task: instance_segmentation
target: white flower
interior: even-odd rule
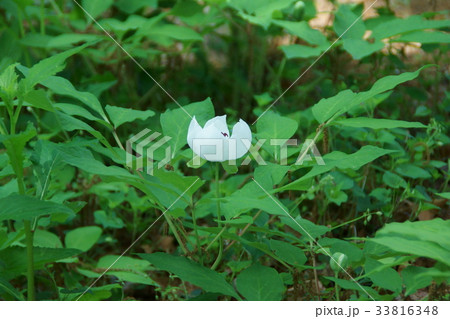
[[[226,115],[215,117],[207,121],[203,128],[199,125],[194,115],[192,119],[188,130],[187,139],[188,144],[194,153],[207,160],[214,162],[233,161],[245,155],[248,151],[251,145],[252,135],[250,128],[247,123],[241,119],[233,127],[231,137],[226,122]]]

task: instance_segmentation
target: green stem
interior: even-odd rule
[[[350,224],[361,219],[366,218],[371,215],[376,214],[377,213],[372,212],[371,213],[365,214],[364,214],[361,216],[355,218],[351,220],[345,222],[336,226],[333,227],[329,230],[333,230],[339,228],[348,224]]]
[[[29,302],[35,300],[35,292],[34,271],[33,248],[33,233],[31,230],[31,222],[27,220],[28,221],[24,221],[25,234],[26,238],[27,263],[27,285],[28,283],[27,296]]]
[[[216,242],[218,238],[220,238],[224,231],[225,231],[226,227],[222,228],[216,236],[208,245],[205,250],[206,251]]]
[[[216,188],[217,212],[218,225],[220,229],[222,226],[220,222],[221,221],[220,200],[219,202],[220,196],[220,187],[219,178],[220,164],[218,161],[216,164],[215,174]],[[215,270],[219,264],[221,260],[223,252],[223,243],[221,235],[220,235],[218,241],[219,239],[219,253],[214,263],[211,267],[211,269]]]
[[[164,216],[169,226],[169,227],[174,235],[185,255],[188,255],[188,251],[183,242],[171,219],[169,215],[164,214]]]
[[[26,243],[27,261],[27,300],[31,301],[35,300],[35,287],[34,276],[33,243],[33,233],[31,229],[31,222],[28,220],[24,220],[24,226]],[[22,176],[17,176],[18,188],[21,195],[25,194],[25,187]]]
[[[18,120],[22,106],[23,106],[23,99],[19,98],[16,110],[12,113],[12,117],[10,117],[10,125],[11,125],[10,129],[10,133],[11,135],[15,134],[16,126],[16,124]]]
[[[198,233],[198,229],[196,216],[195,213],[195,209],[192,204],[190,206],[191,210],[193,223],[194,231],[196,239],[197,251],[199,251],[200,252],[199,257],[201,263],[203,266],[203,256],[201,252],[201,247],[200,238]]]
[[[216,188],[217,210],[217,219],[220,221],[221,219],[221,215],[219,197],[220,199],[220,187],[219,178],[220,164],[218,161],[216,164],[215,174]],[[220,225],[220,223],[219,222],[219,227]]]
[[[339,284],[338,286],[337,282],[335,282],[335,295],[336,301],[340,301],[339,292]],[[338,278],[338,273],[335,273],[335,277]]]

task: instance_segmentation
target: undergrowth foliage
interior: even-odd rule
[[[334,0],[324,20],[314,1],[266,0],[142,1],[79,1],[85,12],[70,0],[43,2],[2,0],[0,10],[0,300],[440,300],[449,298],[450,258],[449,184],[449,139],[448,46],[450,42],[448,11],[426,12],[402,17],[383,2],[367,11],[363,4],[342,4]],[[234,164],[194,163],[194,155],[186,141],[192,115],[202,127],[207,120],[226,113],[235,123],[242,119],[252,124],[253,145],[249,153]],[[125,142],[146,128],[169,138],[170,162],[148,174],[144,169],[129,169]],[[157,163],[166,157],[165,150],[157,147],[151,160]],[[141,160],[144,155],[135,145],[128,157]],[[288,145],[260,142],[272,139],[299,141]],[[324,161],[319,162],[308,145],[314,145]],[[288,162],[280,162],[284,150]]]

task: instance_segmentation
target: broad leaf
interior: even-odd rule
[[[10,163],[13,168],[16,175],[18,179],[23,179],[23,164],[24,158],[23,154],[24,148],[27,142],[33,138],[37,133],[33,125],[29,123],[26,130],[18,134],[8,135],[0,135],[0,143],[4,144],[6,148]]]
[[[385,289],[387,289],[397,293],[401,292],[402,286],[402,280],[398,272],[391,268],[382,268],[383,264],[378,261],[368,257],[366,257],[365,266],[365,272],[368,273],[368,277],[372,280],[375,285]],[[373,271],[379,267],[381,267],[379,271]]]
[[[165,113],[161,114],[160,121],[164,135],[172,138],[167,143],[172,146],[172,150],[173,154],[187,144],[187,138],[188,128],[191,121],[191,116],[195,116],[200,125],[204,125],[206,121],[214,117],[214,107],[210,98],[203,101],[192,103],[183,107],[183,109],[177,107],[172,110],[167,110]]]
[[[236,279],[236,286],[240,294],[248,300],[255,301],[278,301],[282,299],[282,294],[284,291],[283,281],[278,273],[275,269],[257,264],[255,264],[240,273]]]
[[[53,112],[54,110],[53,106],[47,95],[45,91],[39,89],[37,90],[31,90],[25,95],[24,100],[26,102],[30,103],[32,107],[40,108],[49,111]]]
[[[215,292],[241,299],[239,297],[231,285],[225,281],[224,277],[218,273],[210,269],[200,265],[184,257],[171,255],[163,253],[154,253],[152,254],[137,254],[142,258],[148,261],[157,268],[163,270],[173,273],[182,279],[200,287],[209,292]]]
[[[335,15],[335,20],[333,25],[336,32],[338,36],[342,36],[342,39],[362,39],[366,30],[362,19],[352,11],[350,5],[340,5]]]
[[[68,232],[65,238],[65,244],[67,248],[74,248],[82,251],[86,251],[90,249],[97,242],[101,235],[102,231],[101,227],[93,226],[87,226],[85,227],[80,227]]]
[[[147,273],[151,268],[150,263],[147,261],[126,256],[108,255],[101,257],[97,264],[95,272],[90,270],[82,269],[76,269],[83,275],[90,278],[97,278],[101,276],[105,269],[109,269],[105,275],[117,277],[118,281],[124,281],[155,286],[159,285],[152,279],[151,279]]]
[[[365,127],[375,129],[379,129],[386,128],[390,129],[395,128],[426,128],[426,126],[419,122],[410,122],[398,120],[382,119],[371,118],[363,117],[359,117],[357,118],[349,118],[336,121],[333,123],[339,124],[344,126],[355,127]]]
[[[14,246],[15,247],[10,247],[0,251],[0,272],[6,278],[14,278],[26,272],[27,266],[27,259],[26,248]],[[33,247],[34,259],[34,269],[41,269],[45,264],[59,261],[76,255],[80,253],[80,251],[75,249],[53,248]]]
[[[31,90],[36,84],[61,71],[64,67],[64,63],[67,58],[79,52],[85,48],[87,44],[81,46],[62,52],[50,57],[43,60],[31,67],[26,74],[25,79],[20,82],[20,86],[25,93]]]
[[[280,148],[280,146],[275,146],[275,144],[283,144],[286,142],[282,140],[290,139],[296,132],[298,128],[298,123],[294,120],[287,117],[282,116],[272,111],[269,111],[262,115],[256,124],[257,131],[257,135],[259,140],[265,139],[269,141],[267,143],[263,144],[263,148],[267,149],[276,156],[280,153],[276,150]]]
[[[284,261],[292,265],[296,266],[300,266],[305,264],[307,260],[303,250],[286,242],[270,239],[270,248],[274,251],[276,255]]]
[[[312,111],[315,118],[321,123],[327,122],[330,118],[335,117],[344,113],[356,106],[379,94],[392,89],[402,83],[416,78],[423,69],[428,67],[431,65],[426,65],[414,72],[408,72],[396,75],[387,76],[378,80],[372,87],[370,90],[359,93],[355,93],[350,90],[342,91],[333,97],[320,100],[319,102],[312,107]]]
[[[155,113],[151,110],[142,111],[126,108],[107,105],[105,109],[108,114],[109,115],[114,126],[116,128],[123,124],[128,122],[132,122],[138,119],[144,120],[155,115]]]
[[[450,226],[450,220],[445,221],[439,218],[433,220],[412,222],[407,221],[403,223],[392,223],[388,224],[383,228],[377,232],[376,236],[369,241],[385,246],[395,252],[408,254],[435,259],[442,262],[447,265],[450,265],[450,233],[448,230]]]
[[[392,36],[417,30],[432,29],[444,28],[450,26],[450,20],[427,20],[420,16],[414,15],[404,19],[393,19],[393,20],[378,24],[372,31],[372,36],[376,39],[382,39],[387,38]]]
[[[74,212],[66,206],[61,204],[49,201],[46,201],[24,195],[12,194],[8,196],[0,199],[0,207],[2,207],[0,214],[0,221],[7,220],[27,220],[44,215],[49,215],[57,213],[66,215],[70,217],[74,216]]]
[[[81,4],[84,9],[88,12],[90,16],[95,19],[108,9],[113,3],[113,0],[82,0]],[[87,21],[91,21],[91,17],[87,16],[86,17]]]
[[[305,181],[319,175],[327,172],[335,168],[356,170],[382,156],[395,152],[395,150],[387,150],[370,145],[366,145],[356,152],[351,154],[347,154],[336,151],[325,155],[323,158],[325,165],[316,165],[306,174],[297,180],[278,189],[277,191],[286,190],[290,189],[294,190],[298,188],[303,189]]]

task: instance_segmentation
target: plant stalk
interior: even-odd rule
[[[27,220],[28,221],[24,221],[25,234],[26,238],[27,265],[27,298],[29,302],[35,300],[35,290],[34,273],[33,238],[33,233],[31,229],[31,222]]]
[[[27,220],[24,220],[24,225],[26,245],[27,261],[27,298],[29,302],[35,300],[35,290],[34,271],[34,267],[33,244],[33,232],[31,228],[31,221]],[[19,193],[23,195],[25,192],[25,188],[22,176],[17,176],[18,185]]]
[[[218,227],[220,228],[222,227],[221,222],[220,224],[221,219],[220,200],[219,202],[220,196],[220,188],[219,179],[220,163],[218,162],[216,163],[215,174],[216,190],[217,210]],[[223,243],[221,235],[220,235],[218,241],[219,239],[219,253],[214,263],[210,269],[215,270],[219,264],[221,260],[223,252]],[[221,234],[221,232],[218,233]]]
[[[172,221],[170,216],[164,214],[164,216],[169,226],[169,227],[173,233],[182,250],[185,255],[188,255],[189,253],[177,230],[176,230],[175,226]]]
[[[196,250],[201,253],[200,254],[199,258],[202,265],[203,265],[203,256],[201,252],[201,247],[200,238],[198,232],[197,220],[196,218],[195,209],[192,204],[190,206],[191,210],[193,223],[194,231],[196,239],[196,243],[197,247]]]
[[[338,286],[337,282],[335,282],[335,295],[336,301],[340,301],[339,292],[339,284]],[[338,274],[336,271],[335,276],[337,278],[338,278]]]

